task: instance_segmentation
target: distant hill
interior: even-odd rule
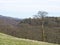
[[[16,18],[8,17],[0,15],[0,25],[17,25],[19,23],[20,19]]]

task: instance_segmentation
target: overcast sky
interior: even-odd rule
[[[11,17],[22,18],[32,17],[33,15],[38,14],[36,13],[40,10],[41,11],[46,11],[50,14],[47,15],[52,16],[60,16],[60,0],[0,0],[0,15],[9,16]]]

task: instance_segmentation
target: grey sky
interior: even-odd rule
[[[52,16],[60,16],[60,0],[0,0],[0,15],[4,15],[13,17],[24,18],[30,17],[34,15],[40,10],[46,11],[50,14],[47,15]]]

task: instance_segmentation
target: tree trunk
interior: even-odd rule
[[[42,40],[45,41],[45,34],[44,25],[44,21],[42,19]]]

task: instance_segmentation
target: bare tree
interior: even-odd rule
[[[42,29],[42,40],[45,41],[46,40],[45,37],[44,25],[44,20],[46,16],[48,13],[44,11],[38,11],[37,15],[33,15],[36,17],[34,18],[38,18],[42,20],[42,25],[41,23]]]

